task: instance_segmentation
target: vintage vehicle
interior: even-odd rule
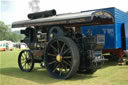
[[[45,67],[50,75],[55,78],[61,79],[65,79],[69,78],[74,74],[77,72],[83,73],[87,73],[91,74],[95,72],[97,69],[101,67],[103,63],[106,59],[102,55],[102,53],[110,53],[118,56],[119,55],[121,59],[124,49],[126,54],[127,53],[128,47],[128,22],[127,24],[128,18],[128,14],[117,9],[118,8],[111,7],[113,8],[108,8],[92,10],[85,11],[74,13],[60,14],[56,14],[56,10],[49,10],[41,12],[33,13],[28,14],[28,16],[29,20],[28,20],[13,22],[12,27],[15,28],[22,27],[26,27],[26,30],[21,30],[21,34],[25,34],[26,37],[22,40],[20,41],[26,43],[30,50],[24,50],[20,53],[18,58],[18,62],[20,69],[24,72],[29,72],[33,69],[34,65],[34,63],[41,63],[41,66]]]
[[[6,43],[5,43],[2,41],[0,41],[0,51],[6,51],[7,50],[7,46]]]
[[[5,41],[0,41],[0,51],[4,51],[8,50],[12,51],[14,49],[13,46],[13,42],[4,40]]]

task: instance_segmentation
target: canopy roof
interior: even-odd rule
[[[86,11],[84,12],[70,13],[65,14],[61,14],[48,17],[44,18],[41,18],[29,20],[17,21],[12,23],[12,27],[15,28],[22,27],[37,26],[42,26],[51,25],[70,24],[84,23],[91,22],[95,14],[96,18],[97,16],[101,16],[101,18],[112,18],[111,14],[107,13],[109,12],[99,11]]]

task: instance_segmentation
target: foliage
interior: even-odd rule
[[[4,22],[0,21],[0,41],[3,40],[9,40],[15,42],[16,42],[20,41],[23,37],[23,35],[12,32],[11,31],[11,26],[5,24]]]

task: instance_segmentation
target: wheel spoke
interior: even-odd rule
[[[20,60],[25,61],[24,57],[23,59]]]
[[[56,60],[53,61],[48,63],[50,65],[56,63]]]
[[[21,58],[24,59],[26,58],[22,55]]]
[[[65,65],[62,63],[61,62],[62,68],[63,68],[66,73],[67,71],[67,65]]]
[[[21,61],[21,64],[25,63],[27,61]]]
[[[59,68],[60,73],[59,74],[61,77],[62,73],[62,68]]]
[[[71,66],[67,61],[63,60],[63,61],[66,65]]]
[[[26,60],[26,54],[24,52],[22,56],[25,58]],[[23,56],[23,55],[24,55],[25,56]]]
[[[63,59],[67,59],[72,58],[71,56],[63,56]]]
[[[24,52],[25,58],[27,58],[27,56],[26,52]]]
[[[60,54],[62,53],[65,45],[65,43],[64,43],[61,49]]]
[[[65,72],[67,72],[67,65],[65,65]]]
[[[61,63],[61,64],[63,68],[64,70],[65,68],[62,62]]]
[[[30,63],[27,63],[28,67],[28,71],[29,70],[31,66]]]
[[[71,65],[71,59],[67,59],[67,63],[68,61]]]
[[[68,51],[67,55],[69,55],[70,54],[71,56],[71,51],[72,50]]]
[[[29,67],[30,70],[32,63],[28,63]]]
[[[28,63],[26,63],[26,70],[28,70]]]
[[[52,45],[49,46],[52,47],[58,54],[58,50]]]
[[[63,55],[71,50],[69,48],[63,52]]]
[[[27,70],[27,63],[25,63],[25,70]]]
[[[29,53],[27,59],[31,59],[30,55],[31,56]]]
[[[49,53],[47,54],[50,56],[57,56],[55,54]]]
[[[26,61],[22,67],[26,70]]]
[[[60,50],[59,52],[60,46],[60,44],[58,40],[57,40],[58,52],[59,54]]]
[[[55,72],[56,70],[59,66],[59,65],[60,64],[56,65],[52,72]]]

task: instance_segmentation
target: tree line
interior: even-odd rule
[[[10,25],[6,25],[4,22],[0,21],[0,41],[5,40],[13,41],[14,42],[19,42],[22,38],[23,40],[24,35],[19,34],[11,31],[11,26]]]

